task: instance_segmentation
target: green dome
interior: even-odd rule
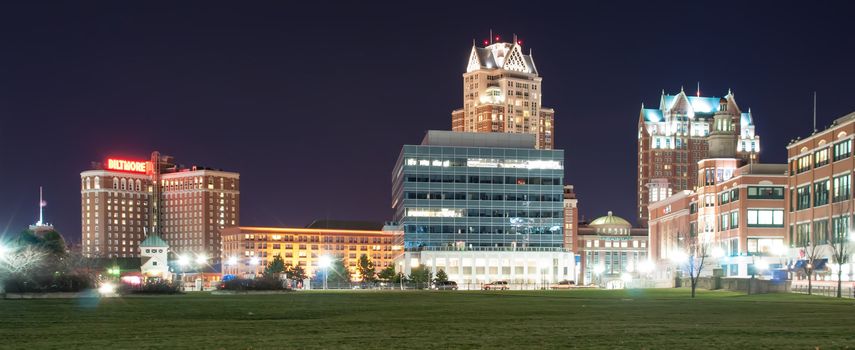
[[[153,234],[154,235],[150,235],[139,244],[140,247],[167,247],[168,249],[168,245],[166,241],[162,239],[159,235]]]

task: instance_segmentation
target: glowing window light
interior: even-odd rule
[[[455,217],[462,217],[466,214],[464,209],[435,208],[408,208],[406,216],[411,217],[444,217],[448,218]]]

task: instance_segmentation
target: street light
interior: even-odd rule
[[[598,285],[602,283],[602,279],[601,275],[605,270],[605,266],[601,264],[597,265],[596,265],[593,270],[598,280]]]
[[[332,260],[329,256],[325,255],[324,255],[319,258],[319,262],[318,266],[322,268],[324,272],[323,289],[326,290],[327,288],[327,284],[328,270],[332,262]]]
[[[199,266],[207,264],[207,257],[204,255],[206,254],[199,254],[198,256],[197,254],[196,261],[195,259],[196,264],[201,265]]]

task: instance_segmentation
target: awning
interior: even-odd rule
[[[809,260],[797,260],[792,262],[789,266],[790,270],[798,270],[800,271],[804,269],[807,264],[808,264]],[[816,271],[825,269],[827,266],[828,259],[814,259],[814,266],[813,270]]]

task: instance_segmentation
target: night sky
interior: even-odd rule
[[[811,134],[812,91],[818,92],[818,126],[855,110],[855,9],[806,3],[817,7],[788,7],[782,3],[746,4],[735,1],[692,5],[679,2],[569,5],[553,9],[530,2],[421,3],[417,6],[317,3],[315,8],[297,8],[285,2],[249,5],[208,2],[131,6],[124,2],[8,5],[0,7],[0,232],[18,232],[37,219],[38,185],[46,187],[47,219],[72,241],[80,241],[79,172],[109,156],[145,159],[153,149],[176,157],[178,162],[241,172],[241,224],[303,226],[318,218],[385,221],[391,217],[390,194],[391,171],[403,143],[419,143],[426,129],[450,129],[450,111],[462,106],[462,78],[473,39],[483,42],[491,28],[505,40],[518,33],[526,51],[531,48],[543,82],[543,106],[555,108],[557,148],[566,150],[566,177],[576,186],[582,214],[590,219],[609,210],[634,221],[635,205],[637,119],[641,104],[657,107],[661,90],[676,94],[682,85],[693,94],[699,81],[703,95],[722,96],[731,87],[742,110],[752,109],[761,143],[762,162],[786,162],[785,146],[790,139]]]

